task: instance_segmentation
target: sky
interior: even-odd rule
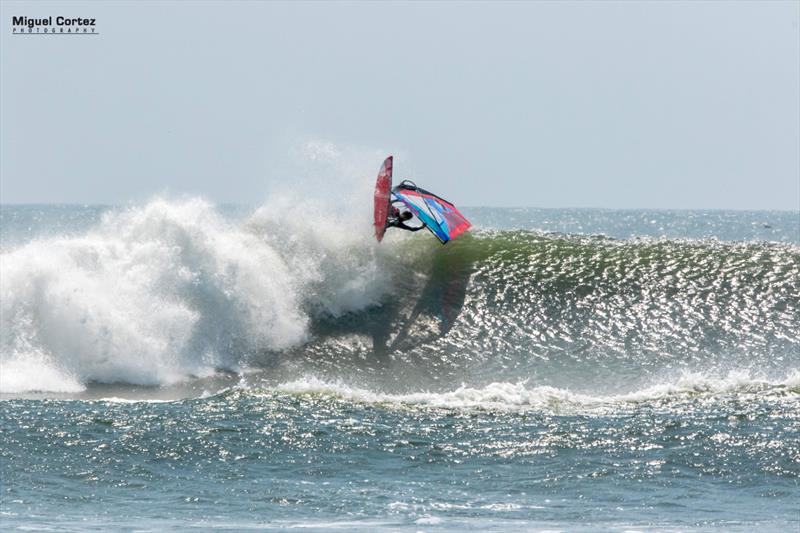
[[[315,166],[314,183],[325,184],[327,172],[352,172],[355,180],[372,179],[385,155],[395,154],[396,179],[409,178],[462,206],[493,206],[715,209],[800,209],[800,2],[410,2],[14,2],[2,1],[0,15],[0,203],[131,203],[162,193],[202,196],[219,203],[256,203],[276,187],[309,178],[303,160],[325,151],[352,161],[333,170]],[[98,36],[13,35],[13,16],[95,18]]]

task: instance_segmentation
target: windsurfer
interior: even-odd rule
[[[410,211],[405,209],[401,211],[397,206],[391,204],[389,216],[387,218],[386,227],[395,227],[409,231],[415,232],[425,227],[424,225],[414,227],[406,225],[405,222],[411,219],[414,215]],[[402,205],[402,202],[394,202],[401,205]]]

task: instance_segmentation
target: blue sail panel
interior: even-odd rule
[[[471,227],[470,223],[452,204],[429,192],[409,185],[401,184],[393,190],[394,195],[403,202],[408,209],[444,244],[461,234]]]

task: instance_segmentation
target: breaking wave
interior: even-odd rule
[[[570,402],[591,398],[618,398],[672,387],[722,389],[720,384],[740,375],[750,385],[796,381],[800,337],[800,250],[793,244],[608,238],[522,231],[477,231],[443,247],[433,240],[393,233],[381,246],[374,243],[367,223],[370,213],[355,211],[352,220],[334,220],[325,205],[278,197],[245,218],[228,217],[204,200],[154,200],[143,206],[107,211],[93,228],[71,236],[43,236],[3,251],[0,261],[0,393],[12,394],[35,391],[75,393],[96,382],[162,386],[229,372],[260,371],[287,390],[335,386],[338,394],[447,405],[537,405],[568,394]],[[303,381],[308,375],[325,376],[320,382]]]
[[[71,392],[92,381],[160,385],[212,373],[219,369],[238,370],[257,354],[287,350],[306,341],[313,312],[337,314],[379,302],[381,284],[370,247],[354,246],[359,240],[310,223],[301,233],[276,224],[265,214],[256,213],[247,224],[230,223],[209,203],[197,199],[180,202],[156,200],[143,207],[107,213],[98,226],[81,236],[39,239],[2,254],[0,286],[2,297],[2,392],[45,390]],[[280,232],[261,231],[268,227],[280,227]]]

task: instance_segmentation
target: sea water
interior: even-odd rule
[[[0,526],[3,530],[128,531],[281,529],[364,531],[797,531],[800,526],[800,212],[466,208],[476,228],[443,247],[430,234],[391,232],[380,246],[371,238],[368,211],[333,224],[323,206],[278,198],[259,208],[216,205],[190,197],[125,206],[1,206],[0,219]]]

